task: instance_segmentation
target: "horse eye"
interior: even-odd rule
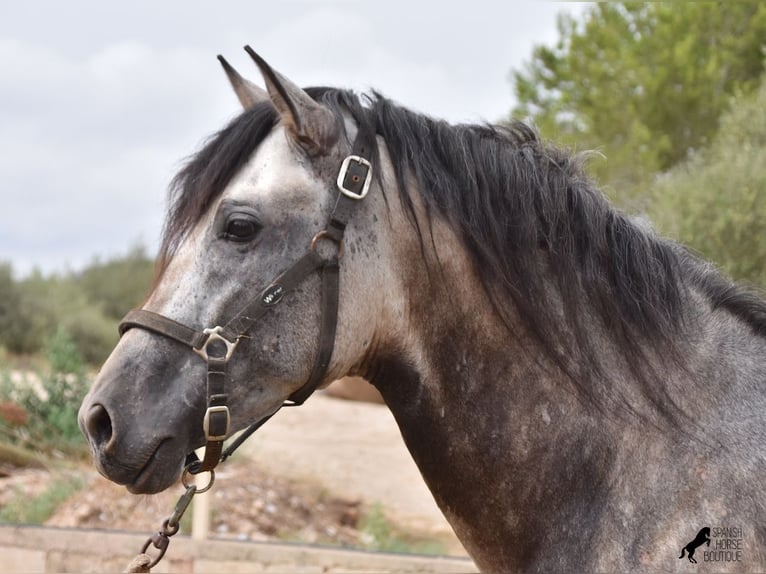
[[[251,219],[239,216],[241,217],[234,217],[228,221],[225,231],[225,238],[237,242],[244,242],[253,239],[257,234],[260,229],[258,223]]]

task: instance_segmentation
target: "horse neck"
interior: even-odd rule
[[[406,307],[400,329],[378,353],[365,376],[378,387],[396,419],[407,446],[443,512],[478,563],[490,548],[496,562],[478,565],[490,571],[506,569],[509,564],[523,565],[525,555],[533,552],[521,540],[510,546],[507,520],[518,534],[536,529],[548,518],[544,512],[527,513],[523,498],[543,475],[551,481],[571,481],[558,470],[546,471],[542,465],[557,466],[559,461],[539,455],[551,445],[539,444],[533,438],[544,433],[579,452],[574,430],[561,423],[566,412],[569,422],[578,418],[573,412],[580,407],[574,395],[560,391],[561,382],[541,375],[548,367],[545,356],[531,344],[524,344],[525,352],[515,352],[511,341],[525,337],[520,324],[513,337],[496,313],[479,280],[475,267],[456,235],[445,225],[436,221],[433,230],[435,252],[426,248],[425,261],[418,242],[400,242],[399,260],[411,265],[421,261],[422,266],[401,271],[401,286]],[[577,464],[591,466],[578,474],[596,479],[601,460],[585,455]],[[596,423],[590,418],[578,423],[584,436]]]
[[[572,536],[597,536],[613,473],[641,477],[651,465],[628,468],[650,442],[657,460],[694,459],[706,446],[701,442],[679,450],[683,438],[646,425],[640,418],[607,417],[572,391],[571,381],[557,372],[542,349],[526,334],[521,320],[510,326],[500,321],[462,244],[446,225],[435,222],[433,251],[428,249],[424,258],[419,245],[399,241],[399,261],[424,263],[400,272],[405,311],[399,314],[405,319],[387,345],[381,345],[366,375],[378,387],[400,426],[404,440],[442,511],[481,568],[492,571],[524,567],[540,550],[544,532],[551,532],[550,524],[572,524]],[[726,351],[721,341],[733,341],[763,358],[766,354],[766,341],[755,337],[736,318],[713,316],[704,297],[694,295],[700,300],[690,301],[690,317],[703,329],[688,343],[689,366],[665,373],[670,397],[698,416],[700,426],[723,431],[720,407],[706,400],[712,390],[722,397],[746,393],[712,371],[723,364],[740,381],[766,380],[763,361],[743,365],[742,358]],[[612,372],[640,403],[642,396],[626,368]],[[603,352],[617,354],[604,333]],[[678,465],[679,476],[695,465]],[[765,407],[763,393],[757,403]]]

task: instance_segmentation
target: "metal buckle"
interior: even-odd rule
[[[224,357],[224,361],[228,361],[233,353],[239,341],[239,339],[232,342],[220,335],[223,329],[220,325],[213,328],[207,328],[203,330],[203,333],[208,335],[208,337],[201,348],[193,348],[193,351],[200,356],[208,363],[210,357],[207,352],[207,346],[213,341],[222,341],[226,347],[226,353]]]
[[[372,169],[371,163],[363,157],[355,155],[349,155],[343,160],[337,179],[337,186],[342,194],[352,199],[357,200],[363,199],[367,195],[371,183]],[[367,173],[360,193],[356,193],[344,187],[344,181],[351,161],[354,161],[367,167]]]
[[[216,441],[225,440],[229,434],[230,424],[230,415],[228,407],[224,405],[225,406],[216,406],[208,407],[205,413],[203,421],[203,430],[207,441]],[[210,418],[211,414],[216,414],[219,413],[225,413],[226,417],[226,424],[225,433],[220,435],[210,435],[209,432]]]

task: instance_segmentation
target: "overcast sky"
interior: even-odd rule
[[[222,52],[246,77],[259,78],[242,46],[249,43],[274,67],[300,85],[331,85],[363,91],[375,88],[408,107],[453,121],[493,121],[503,118],[514,103],[508,73],[528,61],[534,45],[556,41],[556,15],[562,12],[581,13],[582,4],[510,0],[458,2],[433,1],[228,1],[215,3],[187,0],[1,2],[0,16],[0,261],[10,261],[19,276],[37,267],[46,272],[80,268],[95,256],[103,258],[126,253],[131,246],[142,242],[153,254],[162,224],[167,184],[185,157],[195,150],[206,136],[223,126],[240,108],[214,56]]]

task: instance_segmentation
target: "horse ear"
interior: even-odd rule
[[[278,111],[291,136],[308,154],[313,156],[325,153],[337,142],[339,135],[339,126],[332,112],[326,107],[316,102],[302,89],[274,70],[249,46],[245,46],[245,50],[251,56],[262,73],[271,101]]]
[[[240,102],[245,110],[250,109],[260,102],[265,101],[269,101],[269,95],[265,90],[245,79],[228,63],[222,55],[218,55],[217,58],[221,64]]]

